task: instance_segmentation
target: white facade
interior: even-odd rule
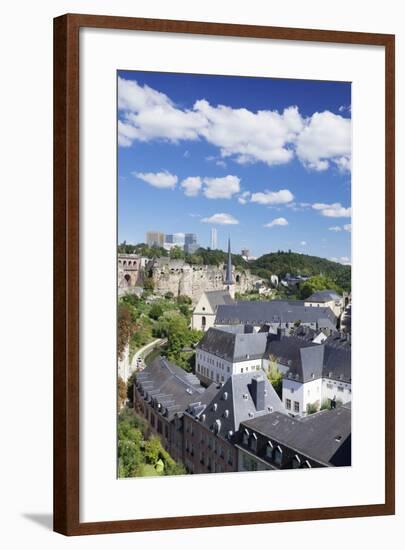
[[[205,292],[203,293],[200,298],[194,309],[192,317],[192,328],[201,331],[205,331],[214,326],[216,313],[212,307]]]
[[[305,307],[329,307],[333,312],[336,317],[340,316],[342,312],[344,307],[344,303],[343,299],[335,300],[331,299],[330,301],[326,301],[318,302],[309,301],[304,303]]]
[[[340,401],[344,404],[352,400],[352,393],[351,384],[343,381],[336,381],[331,379],[324,378],[322,381],[322,399],[332,399]]]
[[[327,399],[341,401],[343,404],[351,401],[351,384],[346,382],[336,381],[324,378],[320,378],[303,383],[289,378],[283,378],[282,387],[282,400],[285,407],[289,413],[296,415],[306,414],[308,405],[315,405],[319,410],[323,401]]]
[[[218,383],[224,383],[231,375],[252,372],[262,369],[262,359],[245,359],[247,360],[232,363],[220,357],[202,350],[197,349],[196,354],[196,374],[200,375],[209,380]]]

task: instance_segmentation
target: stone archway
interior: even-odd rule
[[[129,287],[131,286],[131,276],[130,274],[126,274],[124,275],[124,279],[126,282],[126,286]]]

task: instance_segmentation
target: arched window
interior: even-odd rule
[[[201,321],[202,329],[205,330],[206,326],[206,317],[204,316],[203,315]]]

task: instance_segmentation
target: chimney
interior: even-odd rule
[[[286,331],[285,327],[278,327],[277,330],[277,335],[279,340],[286,335]]]
[[[253,378],[251,386],[251,394],[257,411],[262,411],[265,407],[265,383],[264,379]]]

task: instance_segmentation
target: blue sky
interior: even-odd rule
[[[351,87],[349,83],[120,71],[118,78],[118,240],[132,243],[145,242],[145,231],[155,230],[167,233],[195,232],[202,246],[209,247],[211,227],[217,227],[219,247],[225,248],[227,237],[231,235],[233,252],[245,247],[255,256],[281,249],[317,255],[346,263],[350,262],[351,214]]]

